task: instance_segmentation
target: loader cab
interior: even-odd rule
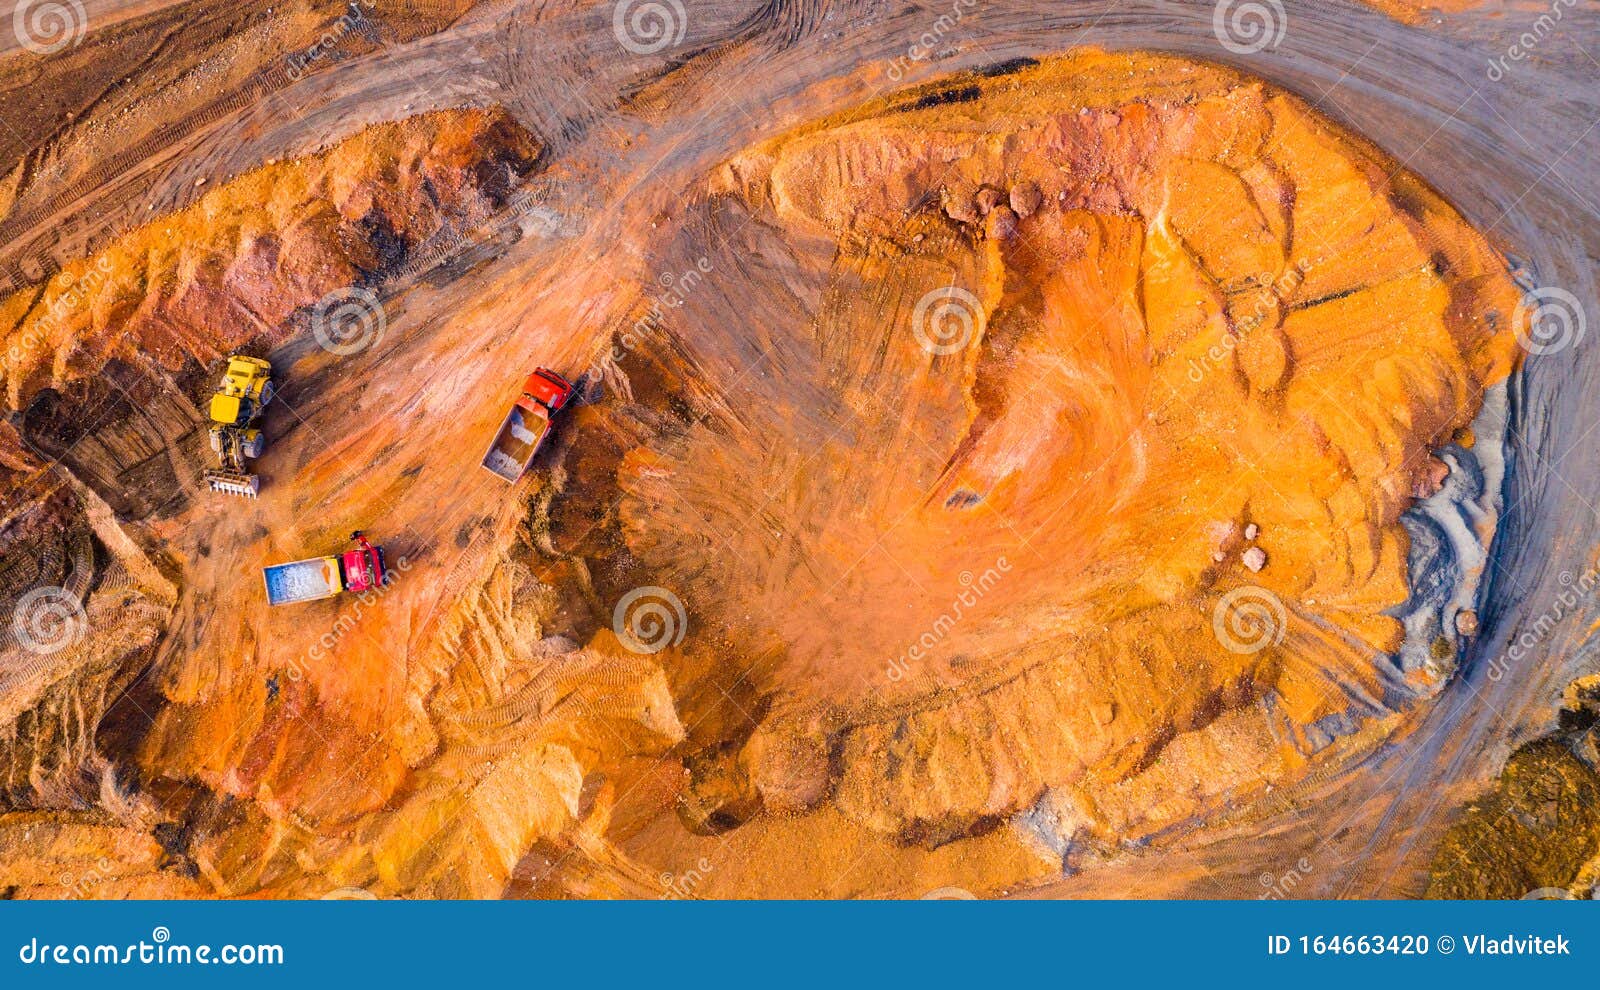
[[[215,423],[227,426],[243,425],[249,420],[252,409],[249,401],[238,396],[223,392],[219,392],[213,395],[210,405],[210,417]]]
[[[272,397],[271,366],[268,361],[241,355],[231,356],[219,387],[210,401],[210,418],[218,424],[233,426],[247,424]]]

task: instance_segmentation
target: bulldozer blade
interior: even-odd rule
[[[259,491],[259,477],[255,475],[215,471],[207,471],[205,478],[211,490],[256,499]]]

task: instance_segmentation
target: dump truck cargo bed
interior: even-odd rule
[[[337,557],[329,556],[270,566],[263,570],[269,605],[278,605],[309,601],[331,597],[344,591],[344,584]]]
[[[482,462],[482,466],[508,482],[517,482],[532,460],[550,426],[548,414],[542,406],[530,406],[521,403],[514,405],[493,440]]]

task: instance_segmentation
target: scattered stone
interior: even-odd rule
[[[958,191],[946,187],[941,190],[942,205],[947,216],[960,223],[975,223],[980,218],[971,197],[962,194]]]
[[[206,177],[203,176],[196,179],[193,186],[198,187],[203,186],[207,181]]]
[[[1027,217],[1037,210],[1042,202],[1043,196],[1037,184],[1031,181],[1026,181],[1012,187],[1009,194],[1009,203],[1012,210],[1020,217]]]
[[[1007,207],[998,205],[988,216],[986,227],[986,234],[990,239],[1001,240],[1008,240],[1017,235],[1018,229],[1018,217]]]
[[[1261,572],[1267,561],[1267,556],[1264,550],[1258,547],[1251,547],[1242,554],[1241,559],[1244,565],[1253,572]]]
[[[999,189],[989,186],[983,186],[975,196],[975,205],[980,214],[986,216],[997,206],[1001,203],[1003,196]]]
[[[1414,482],[1412,493],[1416,499],[1426,499],[1436,494],[1442,489],[1450,471],[1449,465],[1436,456],[1431,456]]]
[[[803,726],[788,724],[756,731],[746,746],[742,757],[766,809],[781,813],[799,813],[813,808],[828,796],[833,787],[827,738],[813,725]]]
[[[1463,609],[1456,613],[1454,622],[1456,631],[1459,635],[1469,637],[1475,635],[1479,628],[1479,621],[1477,613],[1473,610]]]
[[[1246,526],[1244,530],[1244,539],[1253,541],[1257,536],[1259,532],[1259,525],[1252,523]]]

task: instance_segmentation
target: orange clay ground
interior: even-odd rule
[[[1259,798],[1395,733],[1454,666],[1447,648],[1426,669],[1396,669],[1408,564],[1400,514],[1443,477],[1431,450],[1467,435],[1485,390],[1513,370],[1516,293],[1497,254],[1421,181],[1291,96],[1237,72],[1166,56],[1088,51],[997,77],[955,77],[807,125],[739,153],[606,251],[507,257],[449,317],[415,326],[394,303],[382,345],[343,359],[309,345],[304,311],[332,288],[395,279],[432,238],[502,207],[538,161],[538,141],[498,112],[441,113],[361,132],[322,154],[262,167],[0,304],[5,400],[24,424],[0,435],[11,546],[66,545],[92,528],[100,566],[120,575],[90,594],[91,637],[29,696],[42,712],[70,709],[90,660],[106,673],[99,748],[113,748],[120,816],[35,810],[0,816],[0,857],[21,896],[53,896],[53,877],[107,859],[96,894],[306,895],[352,886],[387,896],[915,895],[949,885],[991,894],[1059,875],[1063,856],[1107,857]],[[196,483],[206,458],[197,414],[173,407],[164,426],[100,383],[203,397],[219,355],[245,344],[272,354],[287,391],[269,427],[263,498],[222,511]],[[531,478],[513,492],[485,479],[476,462],[530,356],[588,378]],[[382,597],[267,611],[255,576],[261,564],[330,551],[364,525],[406,563]],[[613,608],[635,588],[662,588],[684,608],[655,652],[628,648],[649,626],[614,628]],[[125,437],[45,478],[28,433]],[[12,746],[11,789],[72,770],[45,736]],[[675,275],[673,292],[618,274],[617,256]],[[165,450],[159,471],[122,448]]]

